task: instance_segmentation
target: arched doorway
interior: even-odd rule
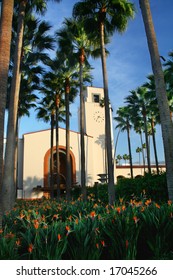
[[[63,146],[59,146],[59,151],[60,169],[60,185],[61,193],[64,193],[66,188],[66,148]],[[46,153],[44,159],[44,190],[48,192],[50,189],[50,162],[51,150],[49,149]],[[70,150],[71,171],[71,180],[73,186],[76,182],[76,166],[74,154]],[[54,183],[56,189],[56,147],[53,148],[54,167]]]

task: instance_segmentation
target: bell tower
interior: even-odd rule
[[[107,161],[105,145],[106,138],[105,135],[105,118],[104,97],[104,93],[103,88],[91,87],[87,87],[85,93],[85,133],[89,136],[93,137],[93,167],[95,176],[94,181],[98,181],[98,174],[107,174]],[[112,144],[112,150],[114,145],[113,136],[112,121],[111,122],[111,128],[112,134],[111,132]],[[112,110],[110,106],[110,115],[111,121],[112,119]]]

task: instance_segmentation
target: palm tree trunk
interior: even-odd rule
[[[21,62],[21,57],[23,40],[24,24],[25,10],[27,1],[23,0],[20,4],[19,13],[19,17],[17,35],[17,39],[14,57],[14,67],[12,83],[10,95],[9,112],[8,119],[7,136],[7,140],[5,156],[5,162],[3,182],[3,190],[2,194],[3,198],[3,205],[5,212],[11,209],[13,205],[13,200],[11,194],[14,192],[15,186],[14,182],[15,178],[14,174],[15,170],[15,160],[16,128],[18,109],[18,104],[20,87],[21,75],[21,68],[20,70]]]
[[[121,130],[119,127],[119,131],[118,131],[115,143],[114,152],[114,161],[116,158],[116,153],[118,142],[119,137]]]
[[[10,57],[10,48],[12,24],[12,23],[14,0],[4,0],[2,4],[1,13],[0,35],[0,95],[1,99],[0,104],[0,229],[2,226],[2,200],[1,202],[2,197],[1,192],[2,188],[3,168],[3,158],[4,136],[4,126],[5,110],[6,104],[7,88],[8,72]]]
[[[151,123],[152,135],[153,145],[155,158],[155,162],[156,166],[157,174],[159,174],[159,170],[158,159],[157,154],[156,141],[155,137],[154,124],[152,117],[151,119]]]
[[[144,175],[145,173],[145,157],[143,145],[144,145],[142,137],[142,131],[140,131],[140,138],[142,151],[142,155],[144,170]]]
[[[146,148],[147,155],[147,159],[148,171],[150,175],[151,173],[151,169],[150,156],[150,152],[148,139],[147,126],[146,114],[144,112],[143,114],[144,125],[145,133]]]
[[[173,126],[172,122],[170,118],[170,111],[167,98],[165,82],[164,81],[164,76],[161,65],[159,52],[157,44],[157,41],[151,14],[149,0],[139,0],[140,5],[146,33],[151,60],[155,81],[156,91],[156,95],[159,109],[161,124],[162,133],[164,149],[165,154],[166,168],[167,183],[168,193],[169,199],[173,201]]]
[[[59,165],[59,105],[60,101],[59,98],[60,98],[58,93],[56,96],[56,177],[57,193],[57,197],[59,200],[60,196],[60,182]]]
[[[69,80],[70,79],[66,78],[65,92],[66,108],[66,198],[69,202],[70,198],[70,194],[71,182],[71,172],[70,155],[70,133],[69,126],[70,128],[69,116],[70,112],[69,111],[69,101],[70,87]]]
[[[128,145],[129,152],[130,162],[130,168],[131,178],[133,178],[133,169],[132,156],[131,147],[130,134],[130,130],[128,126],[127,131]]]
[[[12,200],[14,205],[15,201],[15,200],[17,196],[18,179],[18,137],[19,139],[18,135],[19,125],[19,120],[17,116],[16,131],[16,135],[15,140],[16,138],[15,149],[15,157],[14,164],[15,162],[14,169],[14,190],[11,195],[12,195]]]
[[[52,110],[51,115],[51,133],[50,138],[51,136],[50,140],[51,148],[50,166],[50,195],[53,200],[54,196],[54,165],[53,150],[54,134],[54,110]]]
[[[107,153],[108,173],[108,190],[109,200],[109,204],[114,204],[115,200],[115,196],[114,177],[114,163],[112,153],[112,144],[111,133],[110,114],[109,103],[108,86],[108,82],[106,64],[106,58],[104,42],[104,24],[105,23],[101,22],[100,27],[101,51],[102,68],[103,74],[104,94],[105,108],[105,125],[106,149]]]
[[[84,201],[86,201],[87,196],[86,191],[86,182],[85,165],[85,148],[84,137],[85,121],[84,116],[85,118],[84,107],[84,103],[83,84],[83,64],[85,60],[85,56],[84,49],[81,49],[80,58],[79,57],[80,61],[80,132],[81,150],[81,180],[82,196]]]

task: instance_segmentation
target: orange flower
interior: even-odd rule
[[[72,220],[72,216],[71,214],[68,218],[69,222],[70,221]]]
[[[45,229],[49,228],[47,227],[49,226],[45,224],[43,227]]]
[[[90,213],[90,217],[94,218],[96,215],[95,211],[93,211]]]
[[[168,204],[169,206],[173,203],[172,202],[171,200],[168,200]]]
[[[57,220],[58,218],[58,214],[54,214],[53,216],[53,220]]]
[[[37,229],[38,229],[39,225],[39,224],[38,220],[34,220],[34,228]]]
[[[136,215],[135,217],[134,215],[133,219],[136,225],[137,224],[139,220]]]
[[[116,209],[119,214],[121,213],[121,209],[122,208],[118,207]]]
[[[78,224],[79,222],[79,221],[76,217],[75,224]]]
[[[16,241],[16,245],[19,246],[20,246],[21,242],[20,239],[17,239]]]
[[[23,213],[20,213],[20,217],[22,220],[25,216]]]
[[[100,244],[96,243],[96,248],[99,249],[99,245]]]
[[[149,199],[145,201],[145,205],[147,205],[147,207],[150,203],[151,205],[151,199]]]
[[[1,230],[0,228],[0,234],[4,233],[3,232],[2,228]]]
[[[61,239],[61,235],[59,233],[58,235],[57,238],[58,236],[58,241],[62,240]]]
[[[33,244],[29,244],[28,251],[30,253],[32,253],[34,247]]]
[[[126,208],[124,204],[122,207],[122,211],[124,211]]]
[[[42,214],[42,221],[44,221],[45,223],[46,218],[44,214]]]
[[[156,203],[155,202],[155,206],[159,209],[160,209],[160,205]]]
[[[10,232],[11,233],[6,234],[5,237],[6,238],[12,238],[16,235],[14,234]]]
[[[127,250],[127,247],[128,249],[129,244],[128,240],[127,239],[125,245]]]
[[[70,230],[70,228],[67,224],[66,229],[68,233]]]
[[[123,198],[119,198],[120,203],[124,202],[123,201]]]
[[[102,239],[101,243],[103,247],[106,247],[104,239],[103,241]]]

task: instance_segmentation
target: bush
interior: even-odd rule
[[[122,197],[127,200],[129,200],[133,198],[133,197],[137,198],[141,198],[141,194],[145,194],[147,198],[150,198],[156,202],[165,202],[168,200],[168,196],[166,180],[166,175],[167,174],[163,173],[159,175],[155,174],[147,174],[146,172],[145,176],[133,179],[126,178],[120,179],[118,181],[116,187],[116,197],[118,198]]]
[[[154,174],[150,174],[146,173],[144,177],[138,177],[133,179],[129,178],[120,178],[115,186],[116,199],[118,202],[120,198],[123,198],[128,201],[133,198],[140,199],[141,195],[143,196],[145,194],[147,198],[150,198],[156,202],[160,203],[161,202],[165,202],[168,200],[168,196],[166,180],[166,173],[162,173],[158,175],[153,173]],[[102,202],[103,203],[108,204],[108,188],[107,184],[98,184],[93,187],[87,187],[87,191],[88,195],[94,195],[95,199]],[[72,192],[72,196],[74,200],[80,197],[81,192],[81,188],[79,187],[75,187]]]
[[[3,222],[4,226],[0,233],[0,259],[13,259],[38,260],[43,259],[48,260],[57,259],[76,260],[103,259],[101,260],[112,259],[173,259],[173,242],[172,238],[173,232],[173,205],[171,201],[160,205],[144,196],[139,200],[132,199],[128,202],[121,198],[118,203],[113,206],[103,204],[94,198],[92,193],[88,198],[88,202],[84,202],[79,199],[72,202],[51,200],[19,201],[14,209],[4,217]]]

